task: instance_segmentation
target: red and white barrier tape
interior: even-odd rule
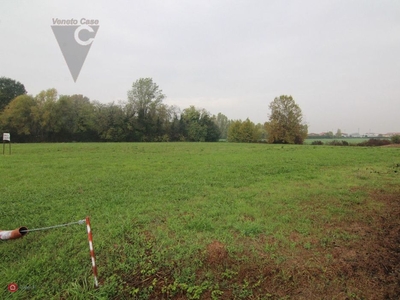
[[[95,287],[97,288],[99,285],[97,275],[97,268],[95,262],[95,255],[93,245],[93,239],[91,229],[89,216],[85,220],[81,220],[74,222],[63,224],[47,227],[32,229],[28,229],[25,227],[21,227],[16,229],[12,231],[0,231],[0,240],[14,239],[22,236],[29,232],[45,230],[51,229],[78,224],[84,224],[86,221],[90,252],[92,264],[92,267],[94,278]]]
[[[92,268],[94,277],[94,282],[96,289],[99,285],[98,283],[97,272],[97,268],[95,262],[95,255],[93,245],[93,240],[89,217],[86,217],[87,232],[88,234],[89,246],[92,264]]]

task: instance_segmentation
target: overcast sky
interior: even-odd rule
[[[104,103],[127,99],[127,93],[133,82],[142,77],[152,77],[167,96],[164,102],[184,109],[191,105],[208,110],[212,114],[223,113],[230,119],[247,119],[263,123],[268,120],[270,102],[279,95],[292,95],[301,108],[310,132],[336,131],[339,127],[345,133],[366,132],[386,133],[400,130],[400,0],[348,1],[273,1],[265,0],[199,1],[86,1],[74,0],[62,1],[44,0],[38,1],[0,0],[0,76],[10,77],[24,84],[29,94],[35,95],[45,89],[56,88],[60,94],[81,94]],[[53,18],[66,19],[98,19],[100,26],[77,81],[73,80],[51,27]]]

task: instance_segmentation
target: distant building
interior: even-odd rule
[[[400,132],[392,132],[384,134],[383,133],[383,137],[388,137],[389,138],[396,135],[400,135]]]
[[[379,134],[375,133],[365,133],[365,136],[368,137],[372,138],[377,137],[378,137]]]
[[[358,133],[353,133],[349,135],[349,137],[358,138],[359,138],[362,136]]]

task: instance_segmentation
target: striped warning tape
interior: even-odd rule
[[[95,255],[93,245],[93,240],[89,217],[86,217],[87,232],[88,234],[89,246],[92,263],[92,267],[94,278],[95,287],[97,288],[99,286],[98,282],[97,273],[97,267],[95,261]]]
[[[95,262],[95,256],[93,244],[93,240],[89,217],[86,217],[86,219],[81,220],[74,222],[67,223],[53,226],[38,228],[32,229],[28,229],[25,227],[21,227],[13,231],[4,231],[0,231],[0,240],[10,239],[10,237],[15,238],[17,238],[16,237],[12,237],[13,232],[17,232],[18,230],[18,235],[17,237],[20,237],[24,235],[29,232],[39,231],[52,229],[77,224],[84,224],[86,221],[89,244],[90,254],[91,255],[92,267],[94,278],[95,287],[97,288],[99,285],[98,281],[97,268]]]

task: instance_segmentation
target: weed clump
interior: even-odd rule
[[[324,145],[324,143],[322,141],[318,140],[316,141],[314,141],[310,144],[313,145]]]

